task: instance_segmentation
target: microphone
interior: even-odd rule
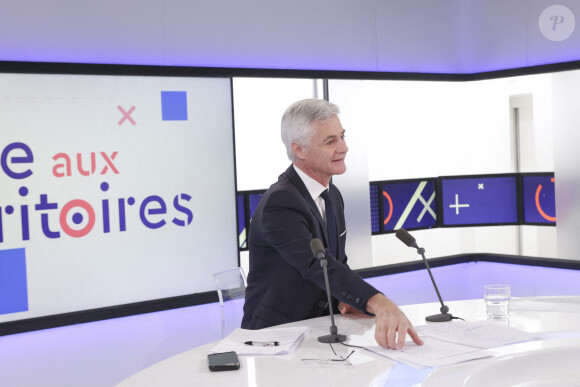
[[[406,229],[400,228],[396,233],[396,237],[408,246],[417,249],[417,253],[421,255],[430,277],[440,302],[441,303],[440,314],[431,315],[426,317],[426,321],[433,322],[443,322],[450,321],[454,317],[448,313],[449,308],[444,304],[427,261],[424,254],[426,249],[418,247],[417,243],[414,237],[405,230]]]
[[[342,342],[346,341],[346,335],[338,334],[338,330],[335,324],[334,320],[334,316],[331,297],[330,288],[328,277],[326,252],[322,243],[320,239],[316,238],[310,242],[311,250],[315,257],[319,259],[324,275],[329,308],[331,320],[330,334],[318,337],[318,341],[324,343],[333,343]]]
[[[325,249],[320,239],[316,238],[310,242],[310,247],[315,257],[319,259],[324,259],[326,258],[326,254]]]
[[[403,242],[406,246],[411,247],[413,247],[417,249],[419,248],[414,237],[405,230],[406,229],[400,228],[396,233],[396,237]]]

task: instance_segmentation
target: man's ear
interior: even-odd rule
[[[297,143],[293,142],[291,145],[291,148],[296,158],[303,160],[305,158],[305,154],[306,150],[303,146]]]

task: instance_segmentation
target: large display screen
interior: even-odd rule
[[[524,218],[524,223],[533,224],[547,224],[556,225],[556,220],[555,179],[553,173],[546,173],[542,174],[526,174],[522,175],[523,216]]]
[[[212,273],[238,266],[231,90],[231,80],[227,78],[29,74],[2,73],[0,81],[0,322],[78,311],[210,291],[214,289]]]
[[[441,177],[440,181],[442,221],[442,226],[473,225],[512,224],[518,223],[517,176],[513,175],[465,177]]]

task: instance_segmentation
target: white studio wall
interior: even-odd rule
[[[280,124],[283,113],[293,103],[304,98],[323,98],[322,81],[311,79],[283,79],[261,78],[233,78],[233,96],[235,111],[234,119],[236,144],[237,187],[238,191],[265,189],[277,181],[278,177],[291,163],[287,156],[286,149],[281,139]]]
[[[521,172],[554,171],[555,136],[556,130],[553,120],[552,95],[553,77],[549,74],[517,77],[508,81],[510,92],[510,107],[513,115],[517,108],[517,128],[512,126],[513,138],[517,145],[516,163],[517,169]],[[519,227],[520,243],[519,254],[525,256],[531,256],[551,258],[558,258],[557,247],[557,230],[562,228],[559,221],[557,227],[547,227],[528,225]]]
[[[354,269],[370,267],[374,266],[372,247],[370,205],[370,195],[368,185],[370,180],[369,171],[369,140],[373,135],[373,129],[365,124],[366,120],[364,106],[361,106],[365,99],[361,98],[364,94],[364,84],[345,81],[339,81],[331,80],[329,84],[329,99],[341,108],[341,122],[345,131],[346,142],[349,149],[346,159],[347,171],[342,175],[333,177],[334,183],[341,189],[345,203],[345,210],[346,226],[348,231],[346,249],[349,259],[349,266]]]
[[[404,179],[435,176],[517,172],[515,168],[516,143],[511,140],[509,96],[517,94],[528,93],[534,96],[534,130],[524,134],[527,144],[535,149],[534,160],[529,162],[528,171],[553,171],[553,138],[551,122],[551,76],[541,75],[459,83],[446,82],[392,81],[330,81],[330,98],[346,111],[357,110],[357,125],[365,125],[364,131],[368,136],[366,145],[370,181]],[[520,241],[522,236],[526,256],[556,257],[555,227],[522,226],[523,233],[518,226],[490,227],[451,228],[416,231],[418,240],[427,248],[430,257],[446,256],[465,253],[521,254]],[[383,265],[415,260],[419,258],[391,234],[373,236],[373,265]],[[359,200],[369,200],[361,195]]]
[[[290,164],[286,151],[281,139],[280,124],[283,113],[292,103],[305,98],[322,98],[322,85],[320,80],[308,79],[237,78],[233,78],[233,98],[235,110],[234,118],[236,153],[237,191],[266,189],[272,184],[277,181],[278,177]],[[246,274],[249,272],[249,255],[247,251],[240,251],[240,265]]]
[[[557,238],[558,256],[562,258],[579,260],[580,240],[577,235],[580,229],[580,176],[578,169],[580,162],[580,155],[578,151],[578,144],[580,144],[580,71],[572,71],[553,74],[553,92],[554,130],[556,150],[555,155],[556,189],[556,205],[558,217],[558,233]]]
[[[410,261],[418,258],[390,234],[370,237],[368,182],[450,175],[470,175],[517,172],[517,152],[510,122],[510,96],[525,94],[533,96],[532,129],[522,133],[522,144],[533,149],[524,166],[524,171],[548,172],[553,170],[553,144],[551,96],[551,74],[468,82],[446,82],[329,80],[329,99],[339,105],[349,147],[346,174],[334,178],[345,196],[347,221],[349,225],[349,261],[354,269]],[[556,228],[537,226],[488,226],[482,227],[451,228],[416,231],[418,240],[427,248],[430,257],[435,257],[477,252],[548,257],[556,257]],[[242,132],[236,123],[236,140],[249,142],[258,137],[264,141],[263,153],[268,157],[269,163],[262,163],[262,151],[255,153],[252,165],[243,163],[238,166],[238,185],[251,179],[257,183],[247,185],[248,189],[266,189],[279,171],[287,162],[275,165],[271,149],[281,154],[283,150],[279,136],[279,118],[284,108],[271,108],[278,113],[268,117],[269,113],[255,115],[254,121],[247,119]],[[263,95],[272,101],[280,100],[279,95],[291,95],[286,90],[292,85],[297,88],[305,80],[244,80],[244,90],[254,90],[254,96]],[[247,103],[245,110],[259,112],[265,97]],[[234,95],[239,88],[237,78],[234,83]],[[261,120],[268,116],[267,124]],[[285,100],[284,107],[292,102]],[[306,81],[306,91],[311,81]]]

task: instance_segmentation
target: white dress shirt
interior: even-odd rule
[[[322,219],[326,222],[325,205],[324,198],[320,197],[321,193],[329,188],[328,186],[323,186],[318,182],[309,176],[293,164],[295,170],[304,183],[308,191],[320,212]]]

